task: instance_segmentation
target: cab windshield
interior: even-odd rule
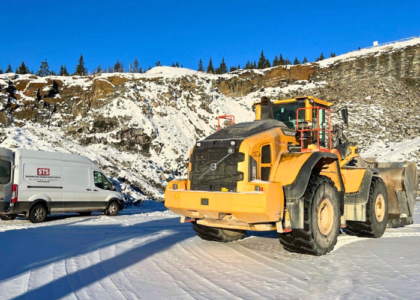
[[[284,123],[288,128],[292,129],[296,129],[297,120],[296,119],[297,109],[305,107],[305,103],[304,102],[296,103],[298,102],[293,102],[291,103],[273,105],[273,107],[274,119],[275,119]],[[305,112],[306,111],[303,110],[299,111],[299,122],[303,122],[305,119]]]

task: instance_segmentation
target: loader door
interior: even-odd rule
[[[266,145],[262,146],[261,150],[260,169],[260,179],[268,182],[269,178],[272,164],[270,163],[272,162],[271,155],[271,148],[270,143]]]

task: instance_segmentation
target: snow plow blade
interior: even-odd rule
[[[414,162],[406,163],[383,163],[373,162],[374,167],[379,171],[379,175],[385,183],[389,201],[389,208],[388,212],[389,216],[387,227],[397,227],[412,224],[414,215],[418,184],[418,180],[416,164]]]

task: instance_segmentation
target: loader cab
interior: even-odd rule
[[[254,104],[256,116],[256,121],[267,118],[271,118],[283,122],[288,128],[296,131],[296,143],[302,147],[299,147],[301,152],[318,150],[323,151],[331,151],[331,113],[330,108],[333,104],[313,97],[299,97],[290,99],[274,101],[270,101],[264,96],[260,102]],[[272,111],[272,114],[263,112],[268,109]]]

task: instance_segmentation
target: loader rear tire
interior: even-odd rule
[[[373,177],[370,188],[368,201],[366,205],[366,222],[347,221],[347,234],[355,236],[364,237],[380,238],[384,233],[386,229],[388,220],[388,199],[387,192],[385,184],[381,178],[377,177]]]
[[[278,233],[280,241],[286,251],[319,256],[331,252],[337,242],[340,226],[340,203],[337,190],[330,178],[323,176],[312,175],[310,179],[304,195],[304,229],[294,229],[289,233]]]
[[[201,239],[209,241],[222,242],[231,242],[242,239],[246,236],[246,230],[234,230],[218,228],[206,226],[195,223],[193,223],[193,228],[196,233]]]

